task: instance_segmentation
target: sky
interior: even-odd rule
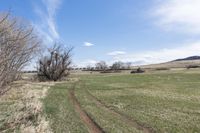
[[[110,64],[116,61],[131,62],[135,65],[151,64],[164,62],[195,55],[200,55],[200,0],[1,0],[0,7],[0,11],[11,11],[13,15],[20,17],[31,23],[43,41],[43,46],[50,47],[55,42],[60,42],[64,45],[74,47],[73,56],[73,64],[80,67],[90,65],[92,66],[99,61],[103,60]]]

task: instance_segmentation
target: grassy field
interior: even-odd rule
[[[38,133],[51,132],[51,129],[49,125],[48,121],[46,121],[45,114],[42,113],[43,109],[43,104],[41,100],[45,97],[47,92],[50,87],[54,85],[54,83],[36,83],[24,81],[17,81],[8,86],[11,88],[4,95],[0,96],[0,132],[3,133]]]
[[[200,74],[193,70],[189,71],[181,71],[152,73],[131,75],[129,74],[92,74],[72,75],[73,79],[75,77],[79,79],[77,82],[67,82],[62,84],[58,84],[50,89],[47,96],[44,101],[45,109],[49,121],[54,132],[86,132],[91,131],[91,127],[84,120],[81,116],[82,114],[76,110],[76,106],[70,97],[70,91],[74,91],[76,97],[82,110],[87,113],[87,114],[97,126],[101,128],[102,132],[123,133],[127,133],[131,132],[135,133],[144,132],[157,132],[162,133],[166,132],[171,133],[192,133],[200,131]]]
[[[49,118],[50,120],[50,122],[53,132],[57,133],[72,132],[76,133],[77,132],[87,132],[87,130],[84,126],[79,117],[74,110],[70,100],[69,97],[69,89],[73,87],[73,83],[70,83],[70,82],[66,84],[59,84],[55,86],[50,89],[47,96],[44,100],[45,112]]]

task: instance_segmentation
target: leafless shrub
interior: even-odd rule
[[[48,51],[48,55],[45,56],[40,59],[38,63],[38,77],[40,81],[50,80],[55,81],[62,79],[64,77],[69,75],[70,66],[72,62],[71,61],[71,53],[73,49],[74,48],[66,48],[62,47],[62,45],[55,44],[52,49],[49,49]]]
[[[0,13],[0,87],[4,86],[13,81],[16,80],[19,76],[21,69],[25,67],[34,56],[33,55],[37,52],[40,42],[38,38],[34,32],[32,26],[29,25],[20,19],[12,16],[11,17],[10,13]],[[0,93],[2,90],[1,88]]]
[[[101,61],[97,63],[96,64],[96,70],[98,70],[105,71],[108,67],[105,61]]]
[[[114,62],[110,68],[111,68],[111,69],[116,71],[117,70],[130,70],[131,68],[132,63],[130,62],[126,62],[116,61],[118,62]]]
[[[112,70],[119,70],[123,68],[124,63],[119,61],[118,62],[114,62],[112,66],[111,67]]]

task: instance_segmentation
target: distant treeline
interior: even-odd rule
[[[94,67],[91,67],[90,65],[86,67],[78,68],[72,68],[70,69],[75,70],[90,71],[107,71],[116,70],[114,71],[119,70],[131,70],[132,63],[131,62],[127,62],[125,63],[120,61],[114,62],[111,66],[107,65],[108,64],[104,61],[99,61],[101,62],[96,63]]]

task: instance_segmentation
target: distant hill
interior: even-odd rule
[[[186,58],[174,60],[175,61],[185,61],[196,60],[200,60],[200,56],[191,56]]]
[[[192,56],[185,58],[181,59],[177,59],[172,61],[163,63],[155,64],[145,65],[139,67],[143,68],[148,68],[152,69],[163,68],[185,68],[189,66],[200,66],[200,56]],[[138,67],[133,67],[136,68]]]

